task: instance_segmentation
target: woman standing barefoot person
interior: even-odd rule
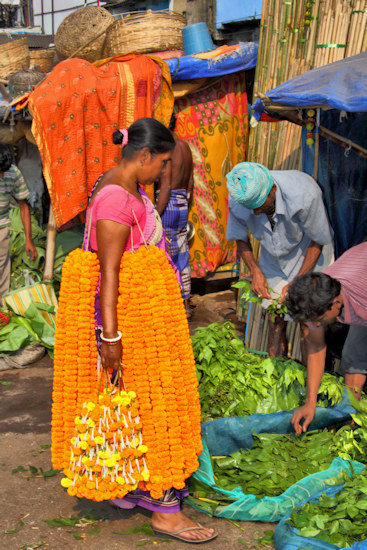
[[[116,131],[112,137],[115,144],[122,144],[122,157],[119,163],[100,177],[93,190],[87,212],[86,228],[90,227],[90,233],[86,230],[85,248],[87,240],[90,244],[89,249],[97,253],[100,264],[100,287],[99,294],[96,298],[96,321],[102,367],[116,371],[121,368],[123,360],[123,343],[118,327],[117,308],[120,264],[123,253],[130,250],[137,250],[144,242],[165,250],[165,240],[160,217],[140,185],[152,184],[160,175],[170,161],[175,142],[169,130],[155,119],[143,118],[132,124],[130,128]],[[213,529],[208,529],[192,521],[180,511],[180,504],[188,492],[186,488],[178,490],[173,487],[163,491],[163,496],[158,499],[152,498],[149,492],[138,489],[127,494],[124,498],[113,501],[116,506],[124,508],[142,507],[152,511],[152,527],[158,533],[191,543],[203,543],[214,539],[217,535]],[[149,365],[143,366],[149,369]]]

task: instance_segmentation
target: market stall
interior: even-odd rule
[[[334,233],[336,257],[340,256],[344,251],[361,242],[367,234],[367,189],[366,185],[367,163],[366,134],[367,110],[367,51],[305,73],[271,90],[254,104],[254,117],[259,121],[265,112],[280,119],[286,119],[302,127],[302,135],[303,171],[315,177],[323,191],[324,199]]]

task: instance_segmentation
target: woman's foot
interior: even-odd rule
[[[188,320],[191,320],[193,316],[193,312],[194,313],[192,309],[190,308],[186,308],[186,316]]]
[[[163,513],[153,512],[151,522],[153,530],[159,533],[172,536],[180,540],[195,543],[205,542],[209,540],[213,540],[218,534],[212,529],[204,527],[190,519],[181,512],[173,513]],[[190,530],[184,530],[188,528]]]

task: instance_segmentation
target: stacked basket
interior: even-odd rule
[[[0,79],[7,79],[16,72],[29,67],[29,51],[27,42],[27,38],[21,38],[23,39],[16,40],[0,45]]]
[[[105,53],[107,57],[128,53],[133,51],[139,53],[144,53],[173,50],[183,50],[182,28],[186,26],[186,20],[183,15],[167,10],[162,10],[156,11],[148,10],[143,12],[131,12],[115,22],[113,26],[108,29],[106,37]]]
[[[9,79],[8,84],[8,88],[9,98],[11,101],[17,97],[33,90],[45,77],[44,73],[38,70],[32,69],[26,69],[13,74]]]
[[[88,6],[74,11],[64,19],[58,28],[55,37],[55,45],[57,53],[60,59],[65,59],[71,57],[78,57],[91,62],[101,59],[101,54],[105,39],[105,33],[109,26],[115,22],[115,17],[104,8],[95,6]]]
[[[53,49],[40,49],[36,50],[30,50],[30,68],[38,68],[46,73],[51,71],[54,65],[54,55],[55,53]]]

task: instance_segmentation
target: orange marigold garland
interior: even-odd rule
[[[135,252],[125,252],[121,262],[118,307],[118,328],[122,332],[124,376],[127,389],[136,393],[138,397],[143,450],[147,454],[138,456],[137,471],[131,472],[133,483],[116,475],[124,466],[125,456],[118,456],[108,439],[108,448],[98,448],[93,427],[93,411],[89,411],[92,417],[80,412],[83,406],[86,411],[94,405],[97,411],[101,404],[95,401],[97,372],[94,327],[94,295],[98,279],[98,261],[95,254],[78,250],[71,253],[64,263],[56,330],[52,452],[54,468],[65,468],[64,484],[70,493],[98,500],[120,496],[135,488],[136,482],[141,489],[149,490],[153,498],[161,498],[163,490],[184,488],[185,481],[198,467],[198,456],[202,449],[200,430],[200,408],[194,359],[184,306],[177,280],[164,252],[155,247],[142,247]],[[114,429],[108,431],[117,442],[121,437],[119,421],[116,417],[113,422]],[[75,431],[75,416],[79,425],[84,424],[85,436],[79,436],[70,443]],[[97,448],[109,463],[96,464]]]
[[[133,388],[139,399],[143,439],[148,448],[146,457],[150,480],[139,483],[139,487],[150,491],[153,498],[160,498],[164,490],[174,487],[179,490],[184,487],[185,481],[198,467],[198,456],[202,449],[200,430],[200,409],[194,358],[184,306],[177,280],[164,252],[155,247],[141,247],[135,253],[127,252],[123,255],[120,273],[118,316],[119,329],[122,333],[124,370],[124,379],[128,388]]]
[[[63,265],[57,317],[54,353],[54,371],[52,417],[52,460],[55,468],[60,469],[68,464],[70,456],[70,440],[74,434],[75,422],[75,416],[80,412],[82,404],[89,399],[96,393],[97,383],[97,351],[94,326],[94,303],[99,274],[99,263],[96,254],[76,249],[67,256]]]

